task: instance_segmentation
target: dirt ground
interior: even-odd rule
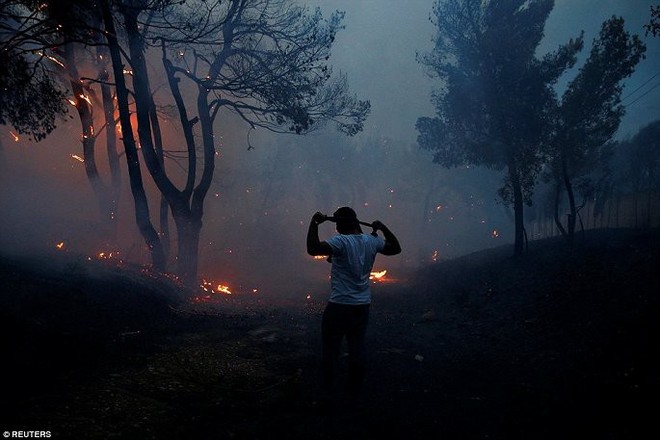
[[[278,302],[265,298],[212,296],[202,301],[183,294],[165,278],[127,268],[107,270],[100,275],[82,262],[54,264],[14,257],[0,259],[2,342],[2,405],[0,409],[0,431],[48,431],[54,439],[378,439],[627,439],[660,438],[657,416],[660,406],[660,288],[659,275],[660,231],[593,231],[570,247],[558,239],[531,243],[523,259],[513,260],[510,247],[489,250],[430,266],[398,283],[375,284],[368,339],[369,365],[364,399],[357,409],[343,399],[338,410],[328,411],[319,401],[320,320],[324,301]]]

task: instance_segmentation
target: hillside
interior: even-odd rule
[[[509,247],[491,249],[427,267],[403,282],[375,285],[368,341],[370,365],[364,406],[327,415],[318,405],[320,300],[298,305],[267,298],[258,300],[217,296],[202,302],[167,279],[137,268],[72,260],[3,256],[0,266],[3,377],[0,425],[4,430],[49,430],[54,438],[122,438],[321,439],[330,438],[473,439],[642,438],[647,430],[658,430],[654,419],[660,406],[655,398],[660,390],[660,319],[659,275],[660,231],[611,230],[590,232],[569,247],[559,239],[532,242],[523,258],[514,260]]]

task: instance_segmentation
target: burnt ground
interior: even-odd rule
[[[50,431],[50,438],[101,439],[347,439],[352,438],[451,439],[626,439],[660,438],[657,419],[660,403],[660,230],[590,231],[570,248],[559,239],[532,242],[524,258],[513,260],[510,247],[493,249],[433,265],[398,283],[375,285],[368,340],[369,368],[364,400],[358,409],[346,405],[331,413],[319,404],[319,328],[323,302],[270,301],[266,298],[213,296],[204,301],[194,301],[170,281],[135,268],[102,266],[82,259],[62,261],[4,256],[0,261],[0,317],[2,328],[0,430]]]

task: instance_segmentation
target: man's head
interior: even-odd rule
[[[350,234],[356,232],[361,232],[360,229],[356,213],[352,208],[348,207],[341,207],[334,212],[333,216],[336,222],[336,227],[337,231],[341,234]]]

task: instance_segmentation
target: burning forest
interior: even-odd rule
[[[660,205],[659,163],[660,7],[656,2],[419,0],[381,4],[348,0],[0,1],[0,316],[6,337],[0,353],[7,362],[0,421],[5,437],[98,438],[349,438],[638,438],[651,424],[654,405],[644,402],[657,391],[657,275]],[[338,379],[352,383],[355,364],[366,365],[363,406],[341,390],[334,408],[321,387],[325,370],[322,336],[338,286],[356,286],[369,312],[359,363],[355,363],[354,341],[336,348]],[[331,215],[342,206],[354,209],[355,230]],[[339,244],[343,237],[364,255],[356,259]]]

